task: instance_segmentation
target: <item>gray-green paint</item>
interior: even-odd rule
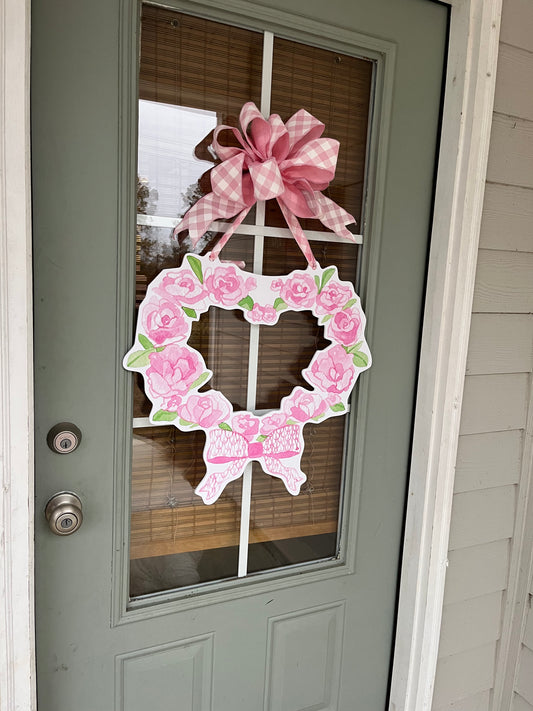
[[[277,710],[284,701],[272,689],[281,683],[278,659],[290,649],[293,628],[302,636],[302,654],[314,667],[321,662],[331,687],[340,672],[340,689],[315,708],[370,711],[384,710],[389,669],[425,268],[447,14],[446,8],[428,0],[292,0],[286,3],[180,3],[181,9],[333,48],[378,58],[377,98],[363,286],[374,365],[361,381],[356,451],[347,457],[352,480],[350,520],[346,520],[342,561],[334,566],[310,566],[303,575],[270,574],[259,580],[225,584],[217,591],[180,599],[163,596],[158,604],[127,610],[125,564],[127,543],[123,536],[128,497],[123,475],[127,468],[129,421],[127,377],[118,365],[131,340],[134,187],[136,8],[129,0],[52,0],[33,4],[32,77],[36,346],[37,615],[39,711],[89,711],[115,709],[139,711],[135,689],[141,671],[147,686],[154,679],[153,707],[186,710],[242,711]],[[78,534],[62,539],[50,534],[41,513],[49,496],[65,488],[78,492],[84,503],[85,522]],[[53,424],[71,419],[84,431],[80,450],[68,456],[55,455],[46,447],[46,433]],[[287,701],[316,688],[317,669],[305,667],[287,681]]]

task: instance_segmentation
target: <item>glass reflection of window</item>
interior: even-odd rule
[[[277,111],[285,120],[303,106],[326,124],[325,134],[341,141],[337,173],[328,194],[361,221],[372,67],[369,61],[230,26],[147,5],[143,6],[140,72],[137,246],[137,304],[143,297],[148,283],[161,269],[179,265],[191,245],[186,237],[180,244],[170,239],[172,230],[191,203],[210,190],[208,171],[217,160],[210,147],[211,133],[217,124],[237,125],[240,108],[247,101],[255,101],[265,115]],[[337,418],[304,429],[306,446],[301,466],[309,477],[298,497],[290,496],[280,482],[264,474],[258,464],[249,465],[242,479],[229,485],[217,503],[207,507],[193,492],[205,471],[202,456],[204,433],[185,434],[172,427],[151,426],[147,416],[150,410],[138,378],[134,391],[131,556],[131,597],[316,560],[332,558],[336,556],[346,418]],[[299,380],[315,349],[324,347],[323,331],[309,313],[285,313],[277,327],[250,326],[237,312],[211,308],[195,326],[189,343],[203,354],[214,375],[208,386],[223,391],[237,409],[248,409],[260,414],[277,406]],[[257,273],[284,274],[307,265],[273,202],[258,205],[224,249],[223,258],[246,261],[246,268]],[[325,230],[317,220],[303,224],[317,258],[322,264],[336,264],[342,279],[355,279],[358,249]],[[206,252],[221,234],[216,227],[201,242]]]
[[[179,217],[185,213],[194,201],[194,190],[201,176],[212,167],[212,162],[197,158],[195,153],[196,147],[217,126],[217,118],[214,112],[144,100],[140,99],[139,106],[138,174],[140,180],[146,183],[154,198],[146,208],[149,215]]]

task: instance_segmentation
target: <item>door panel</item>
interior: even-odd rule
[[[36,508],[41,512],[52,494],[64,490],[77,492],[84,505],[84,524],[76,534],[66,537],[52,536],[42,515],[36,525],[39,711],[166,708],[226,711],[303,711],[307,709],[353,710],[383,711],[386,701],[423,295],[447,21],[447,8],[427,0],[345,0],[242,4],[227,13],[221,5],[182,4],[179,10],[257,31],[276,30],[285,52],[288,39],[376,61],[374,110],[360,287],[369,321],[369,339],[375,363],[359,385],[353,448],[346,452],[348,516],[344,517],[338,557],[297,569],[277,570],[240,581],[233,578],[205,586],[190,580],[187,590],[128,600],[131,420],[130,376],[119,365],[132,342],[134,301],[136,181],[134,146],[136,99],[136,7],[128,0],[50,0],[33,6],[32,73],[36,359]],[[84,434],[78,450],[59,456],[48,449],[45,436],[54,423],[74,421]],[[240,249],[234,236],[226,248]]]

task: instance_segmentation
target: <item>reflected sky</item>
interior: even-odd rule
[[[209,111],[143,100],[139,100],[139,138],[138,171],[139,179],[147,184],[151,192],[151,198],[147,213],[174,218],[182,215],[190,205],[184,195],[208,169],[212,167],[213,163],[196,158],[194,154],[195,147],[217,126],[216,112]]]

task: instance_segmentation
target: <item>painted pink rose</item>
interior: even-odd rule
[[[338,312],[334,314],[332,319],[327,322],[326,327],[326,336],[333,340],[341,343],[346,346],[353,345],[358,339],[361,327],[361,319],[359,311],[353,308],[349,308]]]
[[[235,414],[232,419],[232,426],[233,430],[246,437],[251,437],[257,434],[259,430],[259,426],[260,422],[259,418],[254,416],[247,412]]]
[[[328,408],[328,400],[318,393],[310,392],[298,387],[288,398],[285,398],[282,404],[283,409],[289,417],[300,422],[306,422],[322,414]]]
[[[186,346],[171,344],[162,351],[149,354],[150,366],[146,371],[146,376],[149,390],[153,396],[169,400],[178,395],[183,395],[188,392],[191,385],[204,371],[204,365],[198,353]]]
[[[178,413],[182,419],[198,424],[202,427],[207,428],[224,421],[229,415],[231,411],[231,405],[227,399],[220,393],[216,391],[211,391],[204,395],[200,394],[196,394],[190,395],[185,403],[178,409]]]
[[[165,410],[174,412],[178,412],[177,411],[182,401],[182,397],[178,395],[175,395],[165,401]]]
[[[184,270],[182,271],[170,272],[165,275],[156,291],[159,295],[173,298],[180,304],[185,304],[193,306],[197,306],[202,302],[206,295],[206,290],[191,270]]]
[[[296,273],[282,284],[280,295],[288,305],[299,308],[309,308],[314,305],[317,294],[317,287],[313,277],[304,273]]]
[[[188,337],[189,333],[189,325],[180,306],[168,300],[162,299],[158,301],[153,300],[143,304],[141,308],[141,314],[142,324],[144,331],[150,340],[158,346],[169,339],[180,340]]]
[[[248,320],[254,323],[259,323],[272,324],[276,322],[277,318],[277,312],[272,306],[268,305],[262,306],[256,303],[247,315]]]
[[[302,373],[310,383],[323,391],[333,393],[341,393],[349,390],[353,382],[355,374],[352,357],[347,353],[341,345],[336,345],[320,352],[314,357],[309,368]]]
[[[335,280],[330,280],[324,287],[318,295],[316,301],[316,313],[319,315],[331,314],[340,309],[351,299],[355,296],[354,292],[351,286],[347,285]]]
[[[251,277],[245,279],[237,273],[236,268],[232,265],[216,267],[206,273],[205,285],[210,297],[214,302],[229,306],[235,305],[242,299],[248,295],[249,291],[255,288],[257,284],[256,280]]]
[[[262,418],[261,419],[261,426],[260,430],[261,434],[265,435],[269,435],[275,430],[285,425],[287,420],[287,416],[282,412],[275,412]]]

